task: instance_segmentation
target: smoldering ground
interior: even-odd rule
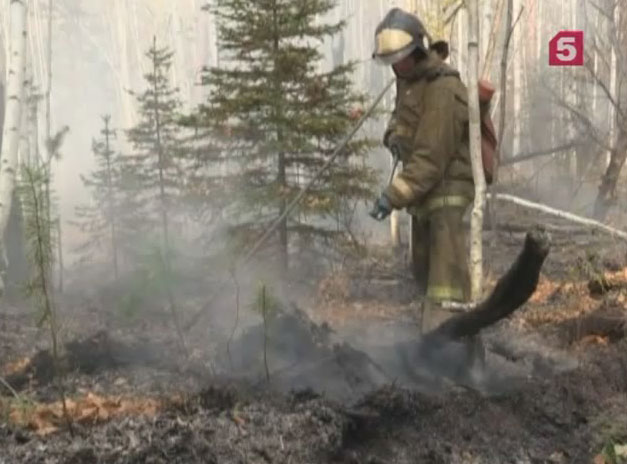
[[[149,417],[131,415],[98,425],[78,423],[74,440],[65,431],[43,438],[31,431],[8,424],[0,425],[0,445],[8,462],[123,463],[289,462],[340,463],[480,462],[548,462],[587,463],[604,443],[597,424],[619,424],[622,412],[618,402],[606,403],[627,391],[620,365],[624,360],[624,341],[581,354],[562,344],[554,344],[547,332],[521,331],[517,323],[505,321],[485,333],[488,355],[485,376],[466,376],[464,345],[455,343],[431,346],[424,358],[416,358],[417,329],[412,325],[414,306],[397,318],[377,319],[361,316],[358,304],[346,324],[313,323],[307,314],[310,307],[291,295],[274,295],[283,308],[269,316],[264,329],[263,316],[250,305],[258,291],[259,274],[240,279],[240,320],[235,332],[235,294],[231,286],[208,301],[212,288],[190,296],[207,304],[207,313],[187,335],[192,361],[183,362],[167,312],[161,320],[148,312],[132,323],[114,317],[106,339],[90,335],[101,326],[79,303],[63,307],[66,340],[74,343],[66,351],[83,353],[98,369],[86,371],[80,359],[68,357],[68,395],[77,397],[87,390],[102,394],[156,395],[167,398],[175,392],[185,392],[185,404],[176,403]],[[35,332],[24,329],[25,312],[11,311],[0,326],[10,344],[0,349],[14,357],[32,354]],[[19,392],[40,401],[55,400],[54,385],[28,384]],[[559,248],[547,263],[546,272],[565,271],[557,264],[573,250]],[[521,239],[513,239],[501,256],[513,256],[521,247]],[[545,311],[568,305],[566,301],[554,300]],[[333,304],[336,311],[344,311],[339,301]],[[609,251],[614,245],[598,244]]]

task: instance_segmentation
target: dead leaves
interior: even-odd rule
[[[66,401],[68,412],[73,422],[85,425],[91,425],[108,421],[117,417],[142,415],[155,416],[164,404],[160,400],[149,398],[138,398],[115,396],[102,396],[89,392],[86,396],[76,399],[70,399]],[[21,404],[12,406],[9,413],[9,419],[13,424],[30,429],[43,436],[56,432],[65,423],[62,403],[59,401],[51,404]]]
[[[532,306],[529,311],[521,315],[525,324],[534,327],[546,324],[559,323],[569,319],[587,314],[598,309],[600,300],[595,295],[591,295],[588,281],[570,282],[559,282],[546,279],[541,279],[534,294],[529,301]],[[612,288],[627,288],[627,267],[616,272],[605,272],[600,278]],[[617,304],[627,304],[627,295],[622,292],[611,296]],[[546,309],[549,304],[551,309]]]
[[[31,362],[30,358],[25,357],[9,363],[3,366],[0,371],[0,374],[7,376],[23,371]]]

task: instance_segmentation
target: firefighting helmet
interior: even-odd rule
[[[382,64],[390,65],[394,64],[408,56],[418,48],[427,54],[427,46],[425,46],[425,37],[429,37],[421,21],[414,15],[406,12],[398,8],[392,8],[378,26],[375,33],[375,50],[372,57]]]

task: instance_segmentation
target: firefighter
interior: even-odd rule
[[[396,76],[396,104],[382,142],[393,153],[400,157],[403,168],[376,201],[371,214],[376,220],[382,221],[395,209],[405,209],[411,216],[411,256],[412,270],[425,297],[421,309],[421,331],[426,332],[436,327],[451,315],[443,302],[467,302],[470,297],[470,281],[467,255],[467,234],[462,220],[474,198],[474,184],[469,149],[467,90],[458,73],[444,62],[441,47],[431,47],[425,43],[428,36],[422,22],[415,16],[395,7],[386,16],[376,29],[374,58],[381,63],[391,65]]]

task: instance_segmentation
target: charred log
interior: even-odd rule
[[[509,270],[498,282],[490,296],[473,310],[454,316],[425,336],[426,340],[433,339],[451,339],[456,340],[478,334],[481,330],[509,316],[531,297],[537,286],[541,269],[550,249],[550,240],[548,234],[542,229],[537,229],[527,234],[523,250]]]
[[[560,325],[560,332],[565,339],[566,344],[572,344],[588,337],[597,337],[606,338],[608,342],[614,343],[624,338],[627,331],[627,320],[620,309],[607,309],[603,308],[588,315],[563,321]]]

